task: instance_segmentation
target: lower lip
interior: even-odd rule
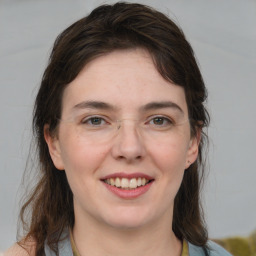
[[[138,188],[128,190],[116,187],[108,184],[104,182],[103,183],[106,187],[109,190],[114,194],[121,198],[126,199],[133,199],[139,197],[145,193],[149,190],[153,182],[152,180],[151,182],[143,186],[137,187]]]

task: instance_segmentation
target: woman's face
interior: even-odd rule
[[[161,76],[157,71],[149,54],[141,49],[134,50],[116,51],[91,61],[67,87],[64,92],[62,104],[62,114],[57,137],[51,137],[46,131],[45,136],[55,166],[60,170],[65,170],[74,197],[75,221],[89,220],[116,228],[136,228],[145,225],[154,225],[160,221],[171,225],[174,199],[182,181],[184,171],[197,157],[198,143],[195,137],[191,139],[187,105],[183,88],[166,81]]]

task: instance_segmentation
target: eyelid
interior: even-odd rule
[[[85,117],[81,118],[81,119],[80,123],[82,124],[86,124],[86,123],[94,118],[98,118],[105,122],[106,123],[111,123],[106,116],[98,115],[88,115]]]
[[[150,122],[151,121],[156,118],[161,118],[167,121],[171,124],[175,124],[175,121],[173,120],[174,119],[168,116],[162,115],[153,115],[149,117],[148,116],[146,123]]]
[[[85,122],[94,118],[99,118],[103,120],[108,123],[112,123],[113,121],[113,120],[106,116],[102,115],[94,114],[96,115],[88,115],[82,118],[81,119],[80,123],[85,123]],[[151,115],[153,116],[149,116],[146,120],[145,123],[147,123],[151,121],[155,118],[161,118],[173,124],[175,123],[174,119],[168,116],[164,115]],[[121,120],[119,121],[125,120],[127,119],[120,119]],[[139,121],[136,119],[134,119],[134,121]],[[118,118],[117,120],[115,120],[115,121],[120,120]]]

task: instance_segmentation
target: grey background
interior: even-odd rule
[[[209,155],[209,173],[204,191],[204,201],[210,237],[223,237],[231,235],[248,235],[256,226],[256,173],[255,166],[256,152],[255,148],[256,142],[256,103],[255,99],[256,95],[255,83],[256,77],[256,0],[177,0],[143,1],[136,1],[151,5],[166,13],[178,23],[183,29],[194,49],[209,91],[208,107],[211,114],[212,120],[209,132],[211,143]],[[73,22],[87,14],[90,10],[103,2],[90,0],[16,0],[0,0],[0,175],[0,251],[5,249],[15,242],[17,217],[20,199],[20,182],[25,167],[31,136],[31,116],[33,101],[54,40],[61,31]],[[109,3],[114,1],[104,1]]]

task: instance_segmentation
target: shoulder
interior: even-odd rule
[[[219,245],[215,243],[212,241],[208,241],[207,246],[208,248],[208,252],[209,256],[232,256],[232,255]],[[192,256],[205,256],[205,254],[203,248],[189,243],[189,255]]]
[[[3,256],[35,256],[35,252],[36,244],[35,242],[28,242],[24,244],[21,241],[20,243],[16,243],[6,251],[3,254]]]
[[[4,251],[3,256],[29,256],[29,253],[22,247],[18,244],[17,243],[15,244],[5,252]]]

